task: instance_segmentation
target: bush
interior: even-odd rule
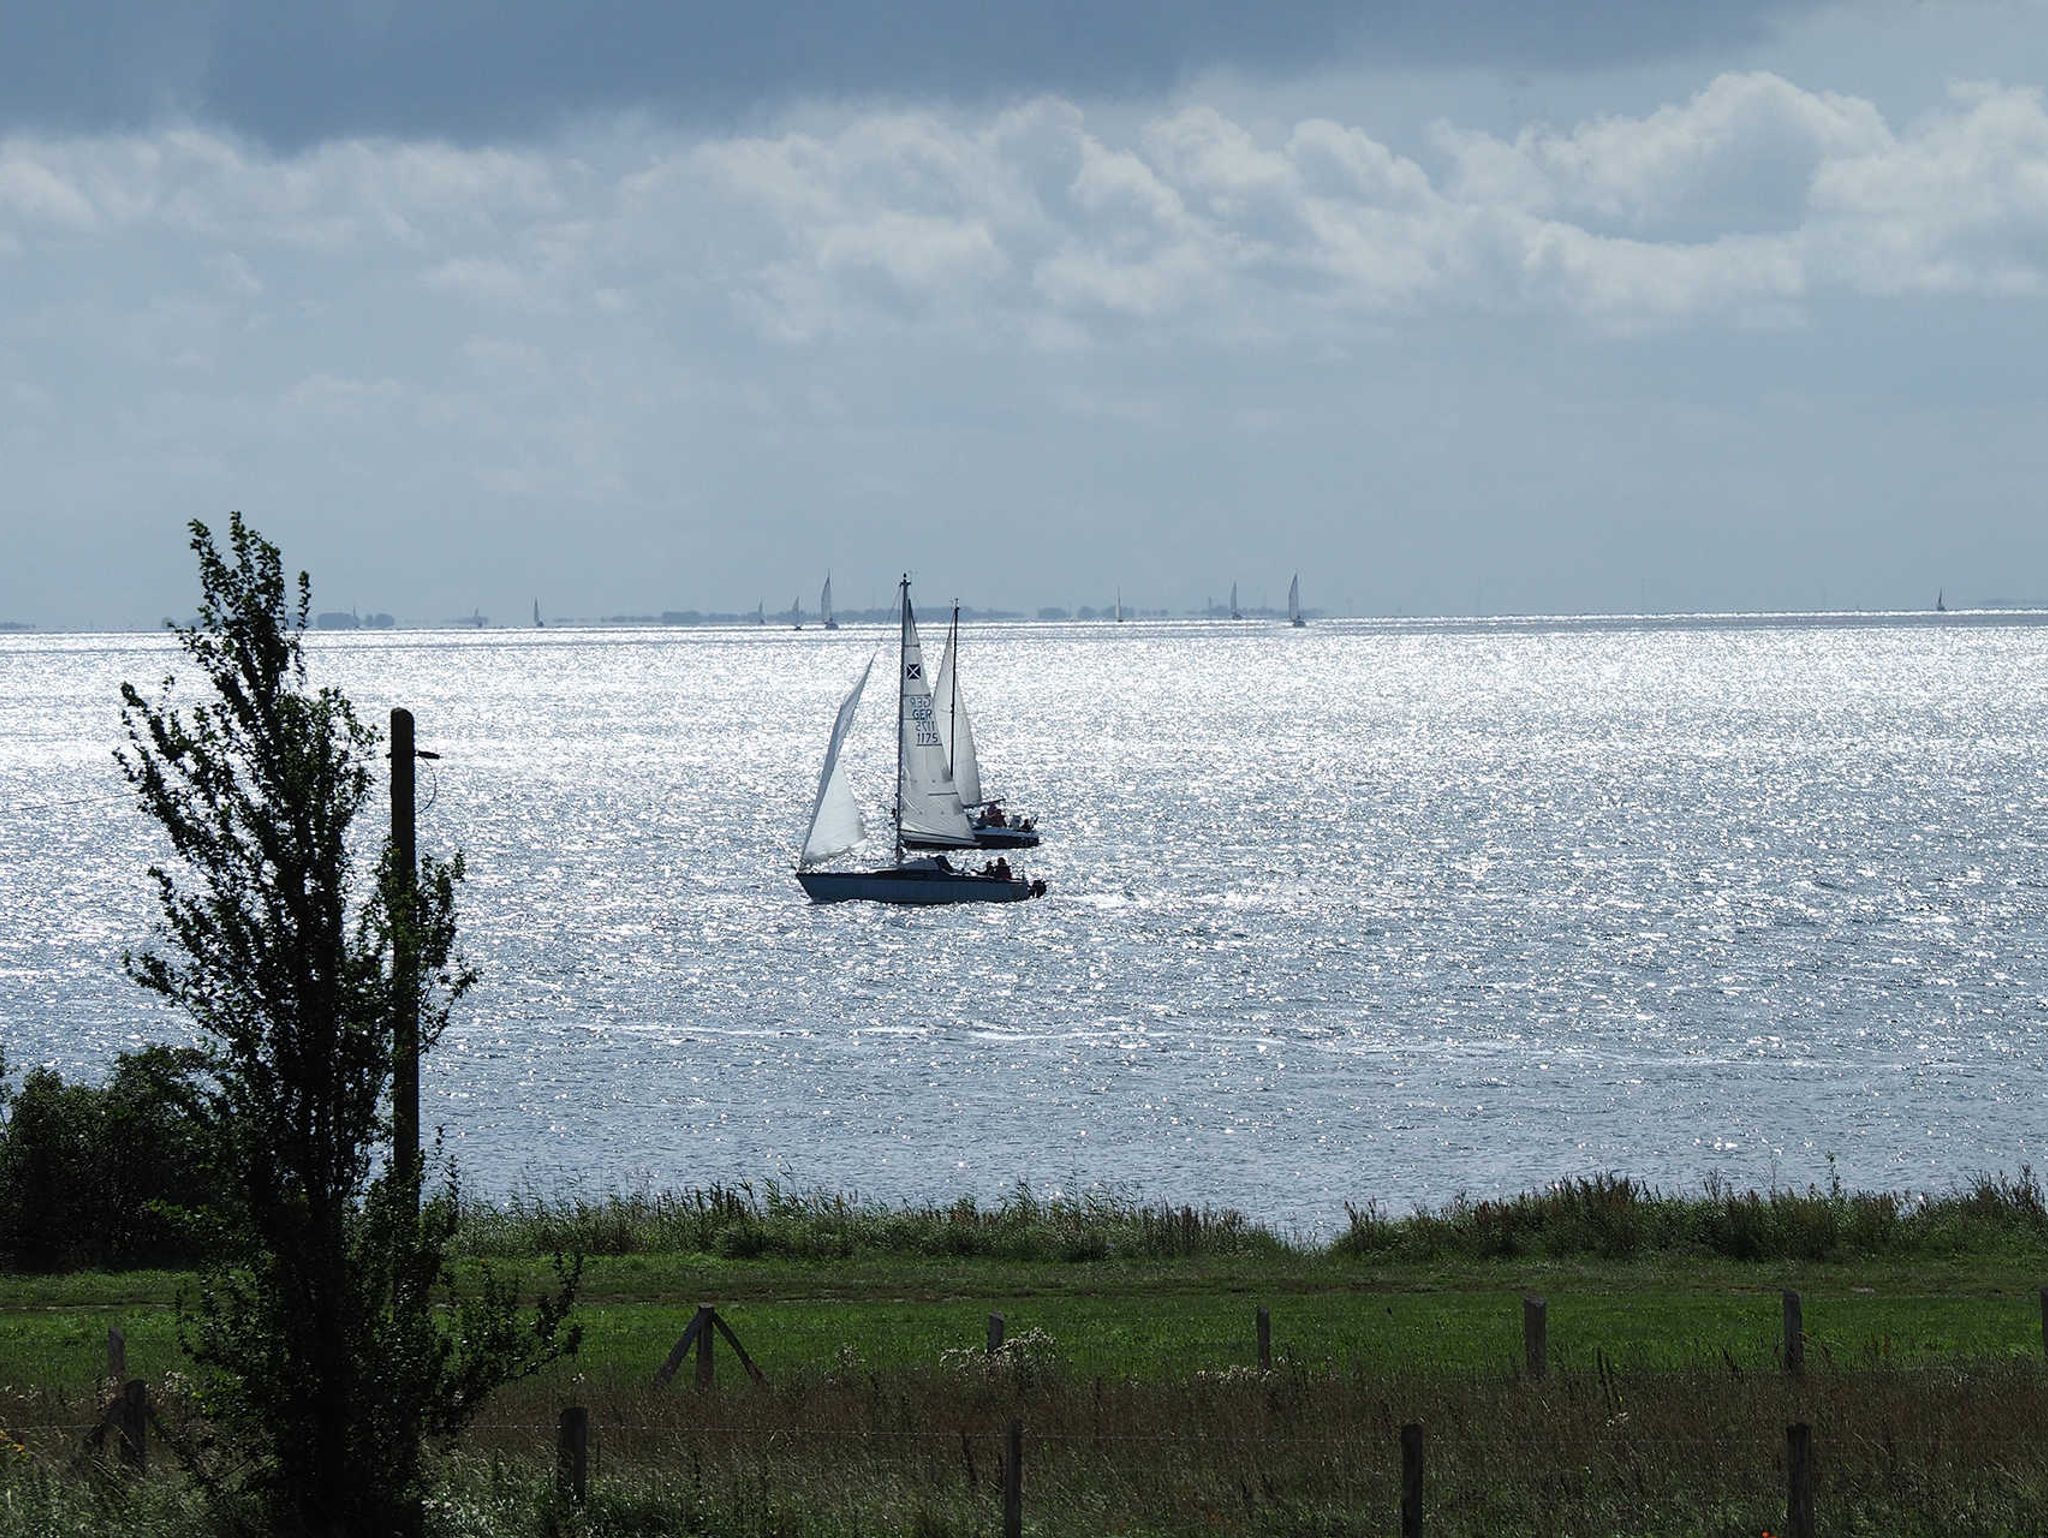
[[[221,1171],[215,1139],[196,1097],[202,1071],[196,1053],[154,1046],[119,1058],[106,1085],[67,1083],[53,1070],[34,1069],[12,1097],[0,1095],[8,1113],[0,1134],[0,1263],[24,1271],[192,1264],[204,1253],[208,1235],[232,1209],[232,1195]]]

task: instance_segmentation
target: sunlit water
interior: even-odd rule
[[[2048,624],[1954,617],[1932,620],[989,626],[968,631],[963,672],[989,782],[1050,832],[1025,868],[1053,889],[1031,905],[922,910],[806,903],[790,872],[833,710],[882,631],[562,631],[316,636],[314,664],[376,722],[404,703],[441,759],[423,782],[422,846],[468,852],[464,941],[484,976],[426,1071],[427,1113],[479,1187],[669,1185],[769,1176],[890,1198],[1100,1187],[1146,1198],[1229,1204],[1304,1229],[1342,1222],[1342,1204],[1512,1191],[1568,1173],[1620,1169],[1667,1184],[1825,1180],[1926,1189],[2038,1159],[2047,1094]],[[118,1050],[182,1030],[121,974],[120,953],[150,939],[152,833],[113,772],[120,680],[153,685],[176,661],[161,637],[0,637],[0,1033],[10,1065],[96,1074]],[[894,713],[884,665],[847,755],[863,803],[883,804]]]

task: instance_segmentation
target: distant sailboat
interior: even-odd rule
[[[1938,589],[1937,600],[1934,612],[1943,613],[1947,612],[1944,599],[1945,595],[1945,589]]]
[[[823,628],[828,631],[835,631],[839,629],[839,623],[833,615],[831,578],[829,572],[821,591],[820,608]]]
[[[765,600],[757,601],[757,609],[755,619],[756,625],[765,625]]]
[[[1044,883],[1004,874],[977,874],[955,869],[943,855],[906,859],[903,851],[910,836],[950,849],[973,848],[975,838],[955,787],[938,730],[934,697],[924,674],[923,658],[905,576],[900,585],[900,636],[894,864],[870,872],[816,869],[817,865],[855,848],[865,833],[856,803],[839,775],[839,758],[867,678],[867,672],[841,705],[831,736],[816,801],[798,861],[797,879],[815,903],[863,900],[916,905],[1019,901],[1044,893]]]
[[[1114,614],[1116,623],[1120,624],[1124,622],[1124,615],[1121,603],[1120,588],[1116,592]]]
[[[1229,616],[1233,621],[1242,620],[1243,616],[1239,606],[1237,585],[1234,580],[1231,590],[1229,605]]]
[[[800,598],[794,598],[792,602],[791,618],[793,630],[800,631],[804,628],[800,603]]]
[[[1290,622],[1294,628],[1305,628],[1305,620],[1300,606],[1299,587],[1299,577],[1297,572],[1291,580],[1288,602]]]
[[[539,604],[537,598],[533,601],[533,623],[536,628],[544,628],[544,622],[542,618]]]
[[[960,695],[957,666],[959,651],[959,606],[955,604],[947,649],[935,688],[935,722],[944,747],[954,787],[968,813],[975,844],[983,849],[1033,848],[1041,842],[1032,819],[1005,815],[997,801],[985,800],[979,776],[978,753],[970,717]],[[905,833],[906,847],[945,847],[922,842],[917,835]]]

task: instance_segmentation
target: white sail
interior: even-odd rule
[[[984,800],[979,779],[978,759],[972,727],[965,703],[959,693],[955,662],[958,642],[956,629],[942,664],[936,688],[936,717],[951,767],[956,793],[965,807],[978,805]]]
[[[1302,617],[1299,594],[1299,579],[1298,573],[1293,576],[1290,586],[1288,603],[1290,620],[1299,623]]]
[[[820,608],[822,623],[828,628],[832,627],[833,619],[831,585],[831,579],[828,573],[821,591]]]
[[[900,832],[917,834],[926,839],[973,847],[974,839],[960,796],[956,790],[929,680],[925,676],[922,653],[906,582],[903,586],[900,682],[898,819]]]
[[[1230,618],[1234,620],[1242,618],[1239,606],[1237,584],[1234,580],[1231,590],[1229,605]]]
[[[871,655],[866,669],[839,708],[828,746],[811,819],[800,857],[800,868],[806,868],[852,849],[866,833],[859,808],[839,769],[839,753],[852,725],[875,659]]]

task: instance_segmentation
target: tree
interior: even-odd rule
[[[161,911],[155,948],[126,958],[133,978],[191,1015],[205,1042],[204,1114],[235,1195],[235,1213],[180,1333],[196,1366],[209,1438],[229,1444],[247,1472],[224,1474],[202,1438],[192,1466],[223,1503],[253,1501],[268,1532],[403,1535],[420,1528],[426,1439],[456,1433],[495,1388],[575,1350],[578,1332],[567,1320],[580,1266],[557,1259],[557,1286],[526,1315],[512,1285],[486,1272],[462,1285],[446,1257],[455,1222],[454,1177],[424,1205],[417,1165],[394,1160],[389,1144],[390,1025],[405,977],[417,987],[422,1049],[429,1048],[474,977],[454,951],[461,858],[395,870],[388,842],[371,882],[356,879],[357,819],[372,795],[377,737],[336,687],[310,687],[302,644],[311,604],[306,575],[288,590],[278,551],[234,513],[224,554],[203,522],[190,525],[202,592],[196,623],[176,633],[208,692],[182,707],[173,676],[153,704],[124,683],[122,769],[177,859],[151,868]],[[393,966],[402,946],[417,965]]]

